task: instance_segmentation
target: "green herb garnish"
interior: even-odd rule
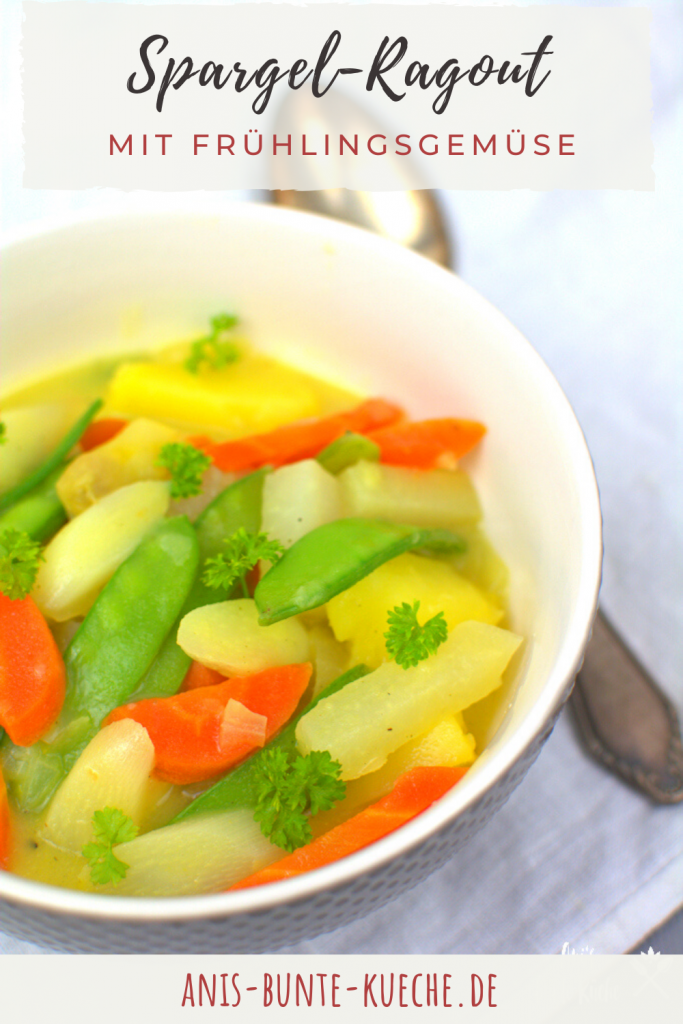
[[[7,441],[6,430],[6,424],[2,421],[0,421],[0,445],[4,445]]]
[[[265,533],[251,533],[241,527],[230,537],[224,541],[224,551],[213,557],[206,560],[204,573],[202,579],[205,585],[213,589],[231,589],[239,581],[244,597],[249,597],[245,578],[248,572],[255,567],[260,560],[276,563],[284,552],[282,544],[275,540],[270,540]]]
[[[176,443],[171,443],[163,446],[155,464],[168,470],[172,477],[170,493],[172,498],[185,498],[200,494],[203,474],[211,463],[210,457],[190,444]]]
[[[240,349],[231,341],[221,336],[232,330],[238,322],[237,316],[230,314],[220,314],[210,319],[211,333],[192,343],[191,352],[184,364],[185,368],[191,373],[198,374],[201,368],[220,369],[238,360],[240,356]]]
[[[10,526],[0,534],[0,591],[12,600],[24,598],[28,595],[34,585],[40,561],[44,561],[40,543],[35,541],[26,533]]]
[[[107,807],[94,813],[92,823],[96,841],[86,844],[82,849],[82,855],[89,861],[91,879],[94,884],[101,885],[109,883],[116,885],[125,877],[129,866],[119,859],[113,852],[113,846],[130,841],[137,835],[138,829],[131,819],[118,809]]]
[[[305,756],[297,755],[292,762],[283,748],[265,749],[259,757],[257,768],[258,798],[254,815],[264,835],[276,845],[291,853],[296,849],[311,842],[312,838],[309,816],[330,808],[345,796],[345,783],[340,779],[341,765],[332,759],[328,751],[313,751]]]
[[[405,669],[414,666],[434,653],[447,638],[448,629],[443,610],[420,626],[417,618],[420,602],[415,601],[412,607],[406,602],[393,608],[388,614],[388,630],[384,635],[387,651],[391,658]]]

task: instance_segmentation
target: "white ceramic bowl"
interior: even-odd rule
[[[299,879],[230,894],[161,900],[110,898],[47,887],[0,871],[0,927],[17,935],[64,949],[113,952],[253,952],[320,933],[376,908],[438,867],[499,809],[535,758],[571,688],[588,637],[596,605],[601,563],[601,519],[592,465],[580,428],[556,381],[526,340],[486,301],[454,275],[387,241],[337,222],[255,205],[237,205],[223,215],[180,213],[91,219],[17,240],[5,247],[3,260],[2,387],[6,389],[28,376],[107,352],[140,349],[203,330],[208,315],[229,306],[239,311],[255,344],[299,364],[402,402],[416,416],[459,415],[483,420],[490,430],[480,450],[468,463],[484,505],[486,529],[511,569],[512,627],[528,638],[515,693],[493,739],[463,781],[438,803],[407,826],[349,858]]]

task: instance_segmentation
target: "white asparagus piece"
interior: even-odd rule
[[[45,561],[41,563],[31,596],[46,617],[59,622],[85,615],[102,589],[117,569],[135,549],[150,529],[164,517],[169,503],[169,486],[167,482],[145,481],[126,486],[103,498],[61,529],[44,550]]]
[[[99,731],[83,751],[53,798],[45,822],[46,838],[58,846],[78,853],[86,843],[93,840],[92,814],[107,807],[118,808],[139,827],[145,812],[150,781],[149,777],[155,763],[155,749],[147,731],[141,724],[129,718],[112,723]]]
[[[408,523],[423,527],[451,527],[457,530],[459,526],[476,523],[481,517],[481,508],[474,488],[467,474],[461,470],[418,470],[366,461],[360,461],[339,474],[337,478],[340,484],[345,516],[384,519],[398,523]]]
[[[192,818],[160,828],[114,848],[115,855],[129,867],[125,878],[116,886],[98,887],[98,891],[107,891],[127,896],[165,897],[191,895],[224,891],[238,881],[280,859],[285,855],[285,851],[264,838],[251,810],[244,809]]]
[[[57,493],[69,517],[73,518],[107,495],[120,488],[140,481],[151,480],[167,480],[169,475],[167,470],[157,465],[157,460],[164,445],[180,441],[181,437],[178,431],[156,421],[140,418],[132,421],[112,439],[78,456],[66,467],[57,484]]]
[[[262,530],[272,540],[278,540],[286,548],[291,547],[295,542],[315,528],[341,518],[341,495],[337,479],[329,473],[314,459],[308,459],[277,469],[265,478],[263,491]]]
[[[266,627],[259,625],[257,608],[253,599],[236,599],[195,609],[181,620],[177,637],[178,644],[192,659],[227,676],[248,675],[278,666],[304,663],[310,659],[310,642],[306,630],[295,617]]]
[[[416,666],[405,670],[394,662],[384,663],[375,671],[321,701],[299,721],[296,730],[297,745],[304,755],[314,750],[328,750],[332,758],[342,764],[342,779],[353,779],[380,768],[392,752],[408,741],[428,731],[446,714],[460,711],[486,696],[500,684],[502,674],[521,641],[519,636],[495,626],[469,620],[456,626],[436,653]]]

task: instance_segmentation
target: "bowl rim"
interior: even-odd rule
[[[560,653],[547,677],[541,694],[516,728],[476,773],[468,773],[461,783],[415,819],[375,843],[336,862],[298,877],[250,889],[206,895],[170,897],[132,897],[85,893],[30,880],[0,870],[0,899],[38,910],[80,918],[146,923],[231,918],[296,903],[352,882],[363,875],[373,873],[414,848],[480,801],[522,756],[524,752],[546,728],[568,696],[589,639],[597,607],[602,565],[602,525],[598,488],[589,450],[573,409],[550,369],[523,334],[492,304],[456,274],[395,243],[363,229],[325,217],[248,201],[231,201],[212,210],[190,198],[179,203],[175,201],[145,209],[119,212],[88,210],[24,224],[3,233],[0,243],[0,259],[26,243],[77,230],[133,227],[144,222],[240,219],[289,225],[326,240],[361,245],[376,253],[378,259],[397,262],[435,281],[439,287],[457,291],[475,315],[483,317],[497,333],[503,333],[552,399],[562,433],[573,453],[581,531],[585,547],[575,603]]]

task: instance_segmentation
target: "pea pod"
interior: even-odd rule
[[[66,522],[67,516],[56,491],[56,483],[63,471],[63,466],[59,465],[40,483],[0,516],[0,533],[9,528],[15,528],[27,533],[32,539],[41,542],[49,540],[61,527]]]
[[[377,462],[380,457],[380,447],[370,439],[362,435],[351,432],[347,432],[330,444],[319,453],[317,460],[325,470],[332,474],[336,475],[345,469],[361,460]]]
[[[196,815],[234,809],[255,807],[258,799],[258,768],[260,761],[261,752],[259,751],[228,774],[177,815],[174,822]],[[300,719],[317,705],[319,701],[336,693],[347,685],[369,673],[370,669],[363,665],[358,665],[346,672],[331,683],[306,707],[273,739],[266,744],[263,750],[269,750],[279,748],[292,755],[297,753],[295,730]]]
[[[115,707],[127,700],[154,658],[177,617],[196,575],[199,559],[199,548],[195,531],[185,516],[164,521],[151,532],[119,568],[98,597],[64,655],[68,678],[66,699],[58,722],[48,742],[43,741],[19,752],[6,738],[3,742],[2,759],[17,802],[23,811],[36,812],[43,808],[73,763],[95,733],[104,717]]]
[[[465,549],[465,541],[458,535],[442,529],[427,529],[375,520],[352,518],[325,524],[307,534],[293,545],[259,582],[254,595],[261,625],[267,625],[323,605],[333,597],[356,583],[384,563],[411,549],[423,549],[454,553]]]
[[[265,470],[260,470],[239,480],[221,492],[197,519],[194,525],[198,538],[201,564],[208,558],[216,555],[221,549],[223,540],[241,527],[251,532],[258,532],[261,521],[261,502]],[[196,608],[225,600],[225,592],[210,589],[197,577],[174,626],[161,647],[160,651],[142,680],[134,696],[135,700],[172,695],[178,691],[192,660],[177,644],[176,639],[180,619]]]
[[[39,742],[28,748],[15,746],[6,734],[0,747],[0,760],[2,764],[2,772],[15,804],[20,811],[28,813],[37,813],[45,807],[49,799],[62,781],[66,771],[62,757],[50,750],[48,745],[43,742]]]
[[[64,654],[69,683],[63,714],[72,719],[85,712],[97,726],[110,711],[128,698],[151,663],[172,626],[194,582],[199,562],[199,547],[195,532],[185,516],[164,521],[146,537],[131,556],[121,565],[93,606]]]
[[[48,457],[35,471],[0,497],[0,512],[4,512],[34,489],[44,482],[57,467],[61,466],[71,450],[78,442],[89,424],[102,406],[102,399],[97,399],[70,429]]]

